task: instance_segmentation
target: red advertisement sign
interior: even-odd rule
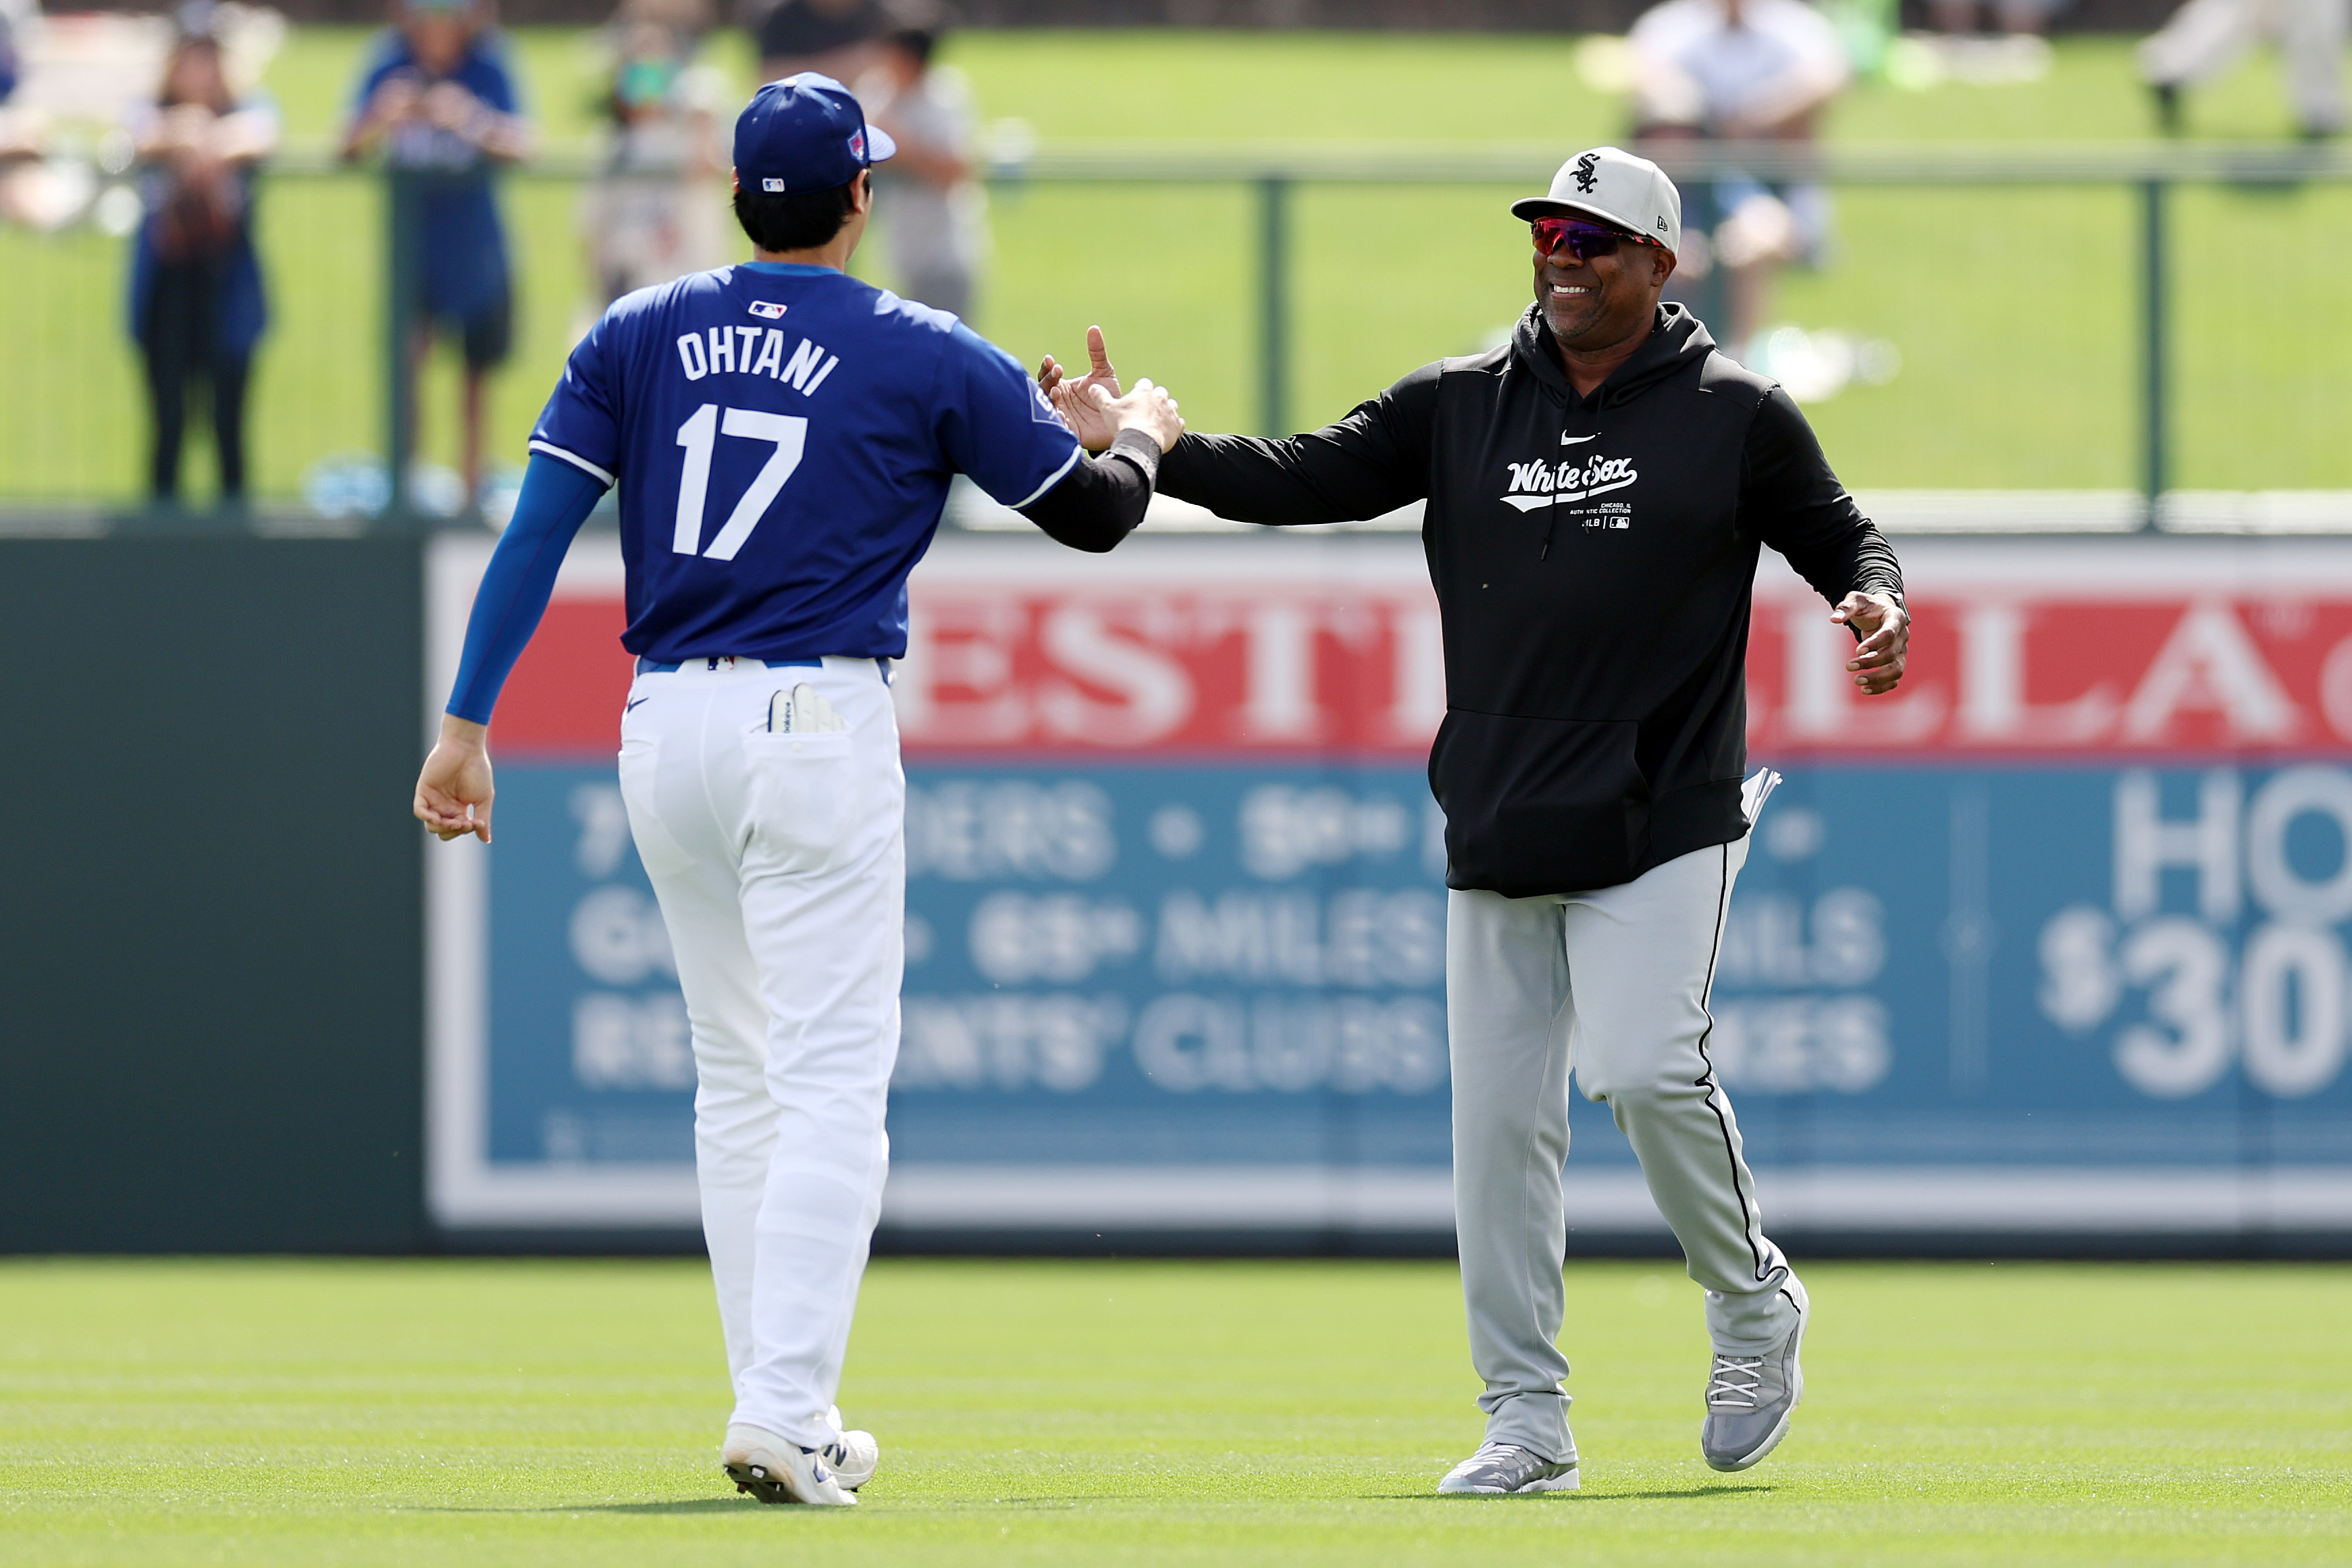
[[[1853,643],[1820,598],[1769,554],[1759,575],[1748,657],[1750,746],[1760,756],[1936,759],[2330,752],[2352,742],[2352,553],[2336,545],[2123,540],[2039,543],[1911,542],[1905,549],[1915,622],[1910,678],[1892,698],[1862,697],[1843,668]],[[950,539],[919,570],[911,588],[912,637],[896,684],[908,752],[1397,759],[1423,754],[1445,709],[1438,616],[1416,542],[1407,537],[1135,540],[1107,560],[1020,538]],[[509,752],[584,756],[613,750],[630,663],[620,648],[620,585],[608,569],[569,574],[498,710],[499,743]]]

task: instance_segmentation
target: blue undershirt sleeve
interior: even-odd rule
[[[501,688],[544,613],[557,575],[572,540],[605,489],[576,466],[535,453],[529,460],[514,514],[493,552],[471,609],[461,661],[446,711],[458,718],[487,725]]]

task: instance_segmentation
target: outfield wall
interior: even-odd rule
[[[404,1251],[456,1246],[693,1245],[688,1055],[666,946],[618,812],[610,763],[625,667],[612,539],[583,539],[499,717],[500,836],[495,850],[424,841],[404,806],[488,541],[116,537],[0,541],[12,676],[1,697],[10,837],[0,911],[0,1250]],[[2352,913],[2352,550],[2335,539],[1900,540],[1921,617],[1913,681],[1885,705],[1849,697],[1820,607],[1768,561],[1751,657],[1754,758],[1785,773],[1735,899],[1716,993],[1715,1058],[1737,1101],[1775,1228],[1810,1246],[2297,1251],[2352,1243],[2346,929]],[[1442,709],[1430,599],[1410,534],[1145,536],[1098,560],[1020,535],[949,534],[915,583],[916,650],[898,683],[911,784],[909,965],[885,1245],[1434,1247],[1445,1240],[1442,898],[1421,750]],[[1580,1100],[1570,1179],[1580,1248],[1663,1246],[1621,1138]]]
[[[222,538],[0,539],[6,678],[0,681],[0,818],[8,825],[0,869],[0,1251],[411,1251],[427,1243],[421,1178],[421,858],[405,806],[417,760],[421,569],[416,541]]]
[[[1842,631],[1777,560],[1761,572],[1750,665],[1752,759],[1785,773],[1734,900],[1716,987],[1713,1058],[1733,1094],[1774,1226],[1792,1235],[1936,1248],[2025,1237],[2166,1248],[2234,1239],[2299,1247],[2352,1233],[2346,923],[2352,916],[2352,552],[2333,540],[1906,541],[1919,622],[1913,679],[1895,700],[1864,702],[1844,682]],[[897,685],[910,778],[908,961],[887,1234],[957,1241],[1218,1234],[1424,1246],[1449,1225],[1440,825],[1422,778],[1427,742],[1444,709],[1433,602],[1411,534],[1140,537],[1104,562],[1019,535],[948,537],[915,578],[915,645]],[[691,1224],[690,1055],[665,938],[627,838],[610,763],[624,690],[618,556],[608,543],[577,551],[500,713],[501,838],[431,857],[431,1209],[453,1231]],[[1580,1100],[1570,1181],[1580,1246],[1654,1245],[1663,1239],[1622,1137]],[[432,694],[440,692],[486,544],[448,540],[431,563]]]

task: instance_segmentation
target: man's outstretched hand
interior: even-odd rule
[[[1122,395],[1119,378],[1108,357],[1101,327],[1092,325],[1087,333],[1090,369],[1084,378],[1072,379],[1064,366],[1050,354],[1043,360],[1037,376],[1039,387],[1091,454],[1107,450],[1121,429],[1135,428],[1153,437],[1164,453],[1185,430],[1175,399],[1147,378],[1139,378],[1133,391]]]
[[[413,801],[414,815],[444,841],[476,833],[487,845],[490,840],[490,814],[494,792],[486,741],[486,726],[444,714],[441,734],[422,769]]]
[[[1846,667],[1857,685],[1865,694],[1877,695],[1893,690],[1903,676],[1906,663],[1909,617],[1902,605],[1887,594],[1858,591],[1846,595],[1831,615],[1832,621],[1850,626],[1858,635],[1858,645]]]
[[[1081,383],[1066,393],[1074,403],[1082,404],[1090,422],[1108,421],[1113,437],[1121,430],[1136,429],[1150,437],[1165,454],[1183,433],[1185,427],[1175,399],[1148,378],[1139,378],[1135,387],[1123,396],[1115,398],[1104,387]]]
[[[1122,391],[1118,377],[1109,360],[1102,329],[1090,325],[1087,334],[1090,368],[1084,379],[1070,379],[1065,368],[1050,353],[1043,360],[1038,374],[1038,385],[1078,437],[1087,451],[1098,453],[1108,447],[1121,426],[1097,411],[1105,405],[1094,397],[1092,388],[1106,392],[1109,400],[1120,399]]]

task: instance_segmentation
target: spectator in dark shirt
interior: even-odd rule
[[[773,81],[803,71],[814,71],[843,82],[855,82],[874,65],[877,41],[891,25],[890,16],[877,0],[778,0],[761,15],[755,27],[763,81]]]
[[[199,387],[205,395],[215,438],[219,491],[225,505],[241,501],[247,484],[243,419],[250,357],[266,322],[262,277],[250,227],[254,170],[278,142],[278,117],[266,99],[238,99],[226,79],[221,45],[208,29],[211,11],[192,9],[193,23],[170,51],[153,108],[134,121],[131,129],[141,165],[144,216],[132,245],[131,327],[144,361],[152,416],[150,494],[160,505],[177,501],[189,391]]]
[[[481,479],[483,395],[488,373],[507,358],[512,338],[512,294],[509,261],[491,178],[497,166],[526,157],[530,144],[502,37],[489,26],[480,0],[394,0],[394,27],[379,37],[359,86],[341,154],[350,160],[381,149],[387,167],[424,176],[415,254],[420,258],[419,303],[424,318],[411,350],[421,360],[435,326],[448,327],[460,336],[464,356],[462,468],[467,496],[478,497]]]

